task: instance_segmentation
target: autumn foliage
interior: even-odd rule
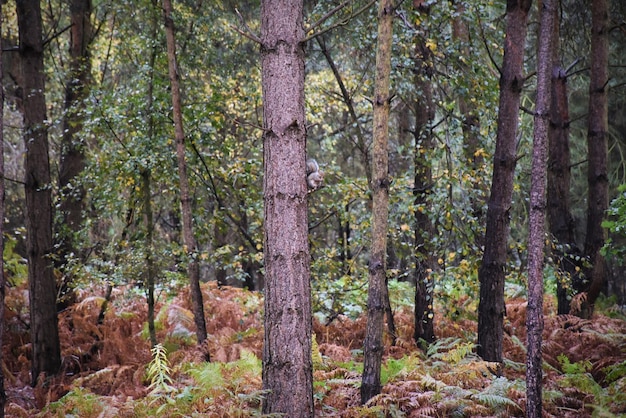
[[[209,338],[200,348],[195,343],[190,298],[186,290],[170,297],[163,293],[159,299],[157,319],[158,338],[167,354],[169,384],[155,386],[148,377],[147,369],[154,365],[146,329],[146,303],[139,289],[115,288],[100,326],[98,320],[106,289],[81,292],[78,303],[60,314],[63,374],[33,388],[29,386],[29,360],[30,352],[25,291],[12,287],[7,296],[7,336],[4,348],[8,400],[7,417],[52,417],[61,416],[102,417],[190,415],[195,412],[214,417],[259,416],[262,395],[260,359],[263,339],[261,294],[231,287],[218,288],[213,282],[202,285]],[[435,320],[437,340],[425,354],[412,341],[412,312],[405,308],[394,311],[398,335],[396,346],[391,346],[387,335],[382,375],[383,392],[361,407],[359,390],[365,318],[338,317],[329,324],[314,321],[313,365],[316,415],[344,417],[383,416],[523,416],[525,405],[524,376],[525,364],[525,299],[508,300],[505,325],[504,360],[502,365],[482,361],[475,354],[476,312],[463,312],[453,320],[438,309]],[[544,336],[544,416],[585,417],[599,410],[611,414],[626,413],[626,397],[621,389],[626,381],[626,322],[599,314],[589,321],[567,315],[556,316],[554,303],[550,301],[545,307],[546,321]],[[213,363],[203,362],[205,350],[209,350]]]

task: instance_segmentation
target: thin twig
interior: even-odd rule
[[[252,32],[246,23],[238,9],[235,9],[235,12],[239,18],[239,19],[244,30],[241,29],[233,25],[230,25],[231,28],[243,36],[257,43],[262,44],[262,42],[260,38]]]
[[[345,25],[350,19],[355,17],[359,15],[365,11],[373,5],[377,0],[372,0],[364,6],[343,20],[320,31],[312,34],[306,37],[303,41],[305,43],[312,39],[317,37],[337,27]]]
[[[331,10],[307,28],[307,32],[314,30],[328,19],[346,6],[352,1],[350,0],[346,0],[345,2],[339,5],[333,9]]]

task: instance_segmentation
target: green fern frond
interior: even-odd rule
[[[557,358],[561,366],[564,373],[569,374],[580,374],[585,373],[590,370],[591,370],[592,366],[591,362],[589,360],[573,363],[571,363],[568,357],[564,354],[560,354]]]
[[[169,361],[167,357],[167,351],[162,344],[158,344],[151,349],[153,359],[149,364],[146,371],[147,379],[151,382],[148,388],[150,390],[149,395],[160,395],[166,393],[171,393],[178,390],[172,386],[173,382],[172,378],[170,377],[171,371],[169,365]]]
[[[427,353],[427,357],[437,359],[441,359],[442,355],[446,352],[452,349],[461,343],[463,341],[459,338],[450,337],[446,338],[443,338],[436,341],[428,347]]]
[[[316,339],[316,336],[313,332],[312,337],[312,359],[313,369],[315,370],[319,370],[323,368],[324,364],[322,356],[319,349],[319,345]]]
[[[246,378],[249,376],[259,376],[262,372],[262,364],[260,359],[251,351],[243,348],[240,352],[240,359],[234,362],[225,364],[225,366],[229,371],[233,372],[232,379],[237,379]]]
[[[471,398],[475,400],[479,403],[483,405],[487,406],[493,409],[499,410],[503,409],[507,407],[511,407],[522,410],[515,402],[508,398],[504,396],[494,394],[484,393],[479,393],[471,396]]]
[[[392,379],[402,374],[406,374],[410,371],[417,369],[417,366],[420,362],[419,358],[411,356],[405,356],[399,359],[390,358],[386,361],[381,370],[381,383],[384,385]]]
[[[564,397],[564,393],[560,391],[556,390],[552,390],[544,389],[542,392],[542,396],[543,400],[547,403],[552,403],[555,401]]]
[[[593,410],[593,415],[591,415],[595,418],[612,418],[623,417],[623,415],[617,415],[604,405],[600,405],[592,404],[593,405],[589,405]]]
[[[625,376],[626,376],[626,361],[622,361],[622,362],[610,365],[604,368],[603,370],[606,374],[606,378],[607,382],[612,383]]]
[[[526,370],[526,365],[525,363],[517,362],[504,358],[506,359],[503,359],[504,366],[510,368],[515,371],[521,372]]]
[[[225,383],[222,372],[222,365],[219,363],[212,363],[202,362],[204,363],[191,364],[186,371],[196,382],[202,389],[209,390],[223,387]]]

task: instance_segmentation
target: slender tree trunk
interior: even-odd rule
[[[547,213],[550,233],[554,242],[552,253],[558,264],[560,272],[557,278],[557,308],[558,314],[568,314],[570,310],[568,294],[572,279],[576,274],[575,266],[567,255],[577,251],[574,232],[575,225],[570,206],[570,180],[569,113],[567,90],[567,72],[559,65],[560,35],[558,15],[554,20],[552,37],[553,43],[553,62],[550,117],[548,135],[549,147],[548,166]]]
[[[59,207],[61,214],[61,224],[56,225],[59,253],[58,263],[60,267],[64,266],[74,257],[78,256],[74,241],[74,234],[80,230],[82,224],[85,192],[84,188],[80,183],[79,176],[85,166],[85,145],[79,135],[82,128],[84,118],[82,112],[83,102],[87,96],[91,79],[91,61],[89,48],[92,38],[91,14],[92,10],[91,0],[72,0],[70,4],[71,19],[70,70],[66,86],[61,147],[58,182],[60,198]],[[59,290],[61,306],[68,306],[74,302],[75,297],[72,287],[72,278],[70,274],[66,273]]]
[[[432,52],[426,45],[423,39],[416,39],[415,53],[416,57],[415,61],[416,71],[415,82],[416,90],[420,93],[414,104],[415,124],[414,132],[415,142],[414,168],[415,172],[413,194],[415,198],[414,204],[417,209],[415,213],[415,256],[416,268],[415,272],[416,286],[414,314],[414,333],[413,337],[416,343],[423,348],[434,341],[434,310],[433,305],[434,283],[430,273],[434,267],[433,249],[431,244],[435,229],[429,217],[431,206],[428,198],[432,185],[432,173],[430,157],[433,147],[433,138],[430,124],[434,118],[434,109],[432,85],[433,68]],[[429,18],[424,14],[424,19]]]
[[[4,220],[5,208],[5,175],[4,152],[4,104],[5,96],[3,86],[0,85],[0,220]],[[3,257],[0,257],[0,347],[4,347],[5,323],[4,318],[5,294],[6,278],[4,272],[4,266]],[[5,414],[5,407],[7,398],[5,388],[5,367],[0,367],[0,418],[4,418]],[[4,73],[2,48],[0,48],[0,80],[4,80]],[[0,3],[0,33],[2,33],[4,17],[2,6]],[[0,222],[0,237],[4,237],[4,222]],[[0,254],[4,254],[4,239],[0,239]],[[5,364],[3,350],[0,350],[0,365]]]
[[[541,347],[544,324],[543,311],[543,270],[544,262],[546,202],[548,139],[551,93],[551,79],[553,64],[552,37],[556,11],[555,0],[542,0],[540,14],[540,27],[538,53],[536,103],[534,121],[534,132],[530,200],[529,239],[528,237],[528,299],[526,325],[527,329],[527,358],[526,387],[527,399],[526,416],[538,418],[542,417],[542,362]]]
[[[268,391],[262,407],[263,413],[281,413],[292,418],[313,416],[312,363],[311,355],[312,331],[310,280],[310,260],[308,240],[306,165],[306,128],[304,102],[304,84],[305,74],[304,59],[303,0],[262,0],[261,5],[261,51],[263,106],[263,134],[265,173],[264,177],[265,283],[265,327],[263,357],[263,389]]]
[[[606,279],[606,262],[600,251],[604,244],[606,237],[606,231],[601,225],[609,203],[608,194],[608,57],[609,15],[608,0],[592,0],[591,67],[589,95],[588,128],[587,146],[588,152],[588,184],[587,231],[585,243],[585,254],[591,262],[592,268],[587,273],[590,284],[586,290],[587,294],[586,301],[580,315],[588,319],[592,315],[595,302],[601,291]]]
[[[19,0],[16,2],[19,30],[20,45],[19,50],[22,67],[22,106],[24,125],[24,140],[26,148],[25,167],[25,210],[29,272],[30,327],[32,348],[31,383],[36,386],[41,373],[49,376],[58,373],[60,366],[60,348],[56,304],[56,285],[50,255],[52,251],[52,214],[51,183],[46,122],[45,85],[41,13],[39,0]]]
[[[391,0],[380,0],[378,12],[378,33],[374,98],[373,131],[372,180],[370,185],[373,197],[372,218],[372,240],[370,252],[366,334],[364,345],[364,368],[361,389],[361,403],[365,403],[374,396],[380,393],[381,387],[380,377],[383,349],[383,336],[386,283],[386,260],[388,220],[388,205],[390,180],[388,176],[388,149],[390,98],[390,84],[392,28],[394,9]]]
[[[146,166],[140,168],[141,172],[142,188],[142,207],[145,231],[144,252],[145,269],[144,272],[144,284],[146,287],[146,292],[148,308],[148,326],[150,339],[152,347],[158,344],[155,326],[155,300],[154,293],[155,289],[156,273],[153,251],[153,237],[154,227],[151,196],[151,179],[150,156],[146,158]],[[153,92],[154,86],[154,80],[155,64],[157,53],[156,41],[153,45],[149,61],[149,76],[146,103],[146,112],[147,136],[151,142],[154,138],[154,123],[153,110],[154,96]],[[151,14],[151,28],[150,39],[156,40],[158,29],[157,0],[153,0]]]
[[[193,218],[185,152],[185,136],[183,123],[179,77],[177,63],[174,24],[171,17],[172,7],[172,0],[164,0],[163,4],[167,46],[169,75],[171,88],[173,107],[173,117],[175,128],[176,149],[180,189],[180,194],[182,218],[183,238],[189,257],[188,271],[191,290],[190,289],[198,344],[203,343],[207,337],[202,295],[199,278],[200,274],[197,256],[197,245],[193,230]]]
[[[478,178],[480,170],[483,170],[484,160],[482,153],[476,152],[481,148],[480,133],[480,121],[470,101],[471,93],[470,92],[458,95],[457,102],[462,121],[463,143],[463,154],[465,158],[465,163],[469,165],[469,171],[473,178]],[[471,53],[469,45],[470,41],[468,22],[464,17],[466,14],[466,1],[452,0],[455,12],[452,22],[452,36],[460,45],[460,52],[466,57],[470,57]],[[478,224],[482,225],[482,222],[484,214],[483,209],[485,198],[487,192],[485,183],[481,181],[475,181],[470,199],[472,213]],[[469,75],[471,74],[471,70],[464,62],[460,61],[459,63],[461,71]],[[480,236],[478,242],[482,245]]]
[[[527,19],[532,0],[507,0],[506,17],[506,29],[503,64],[501,70],[499,108],[497,134],[490,198],[488,204],[483,258],[479,269],[480,295],[478,314],[478,353],[485,361],[502,362],[503,322],[505,314],[504,287],[507,253],[507,242],[510,230],[510,213],[512,201],[513,180],[516,163],[518,120],[521,91],[524,83],[523,68],[524,48],[527,31]]]
[[[153,231],[154,227],[152,210],[151,193],[151,171],[148,169],[144,169],[141,174],[142,181],[143,201],[143,212],[145,232],[144,253],[145,268],[144,273],[144,284],[146,288],[148,311],[148,325],[149,335],[152,348],[158,344],[155,325],[155,300],[154,295],[156,274],[155,270],[153,250]]]

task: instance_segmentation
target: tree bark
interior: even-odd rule
[[[415,63],[416,69],[415,84],[416,90],[420,93],[414,104],[415,124],[414,132],[415,142],[414,169],[414,185],[413,194],[415,198],[414,204],[417,209],[415,213],[415,256],[416,268],[415,273],[416,287],[414,313],[414,340],[420,346],[427,345],[433,342],[435,338],[434,329],[434,311],[433,304],[434,284],[431,274],[435,264],[431,242],[435,229],[428,215],[432,208],[429,202],[428,196],[433,183],[431,163],[429,158],[433,148],[433,138],[430,124],[435,116],[432,87],[433,63],[432,51],[426,45],[424,39],[417,39],[415,49]]]
[[[145,268],[143,274],[144,285],[146,288],[148,311],[147,319],[150,340],[152,348],[158,344],[155,325],[155,303],[154,290],[155,292],[156,270],[154,260],[153,236],[154,230],[154,226],[151,196],[151,187],[152,177],[150,155],[145,160],[143,167],[140,167],[140,172],[142,188],[142,211],[145,231],[144,240],[144,254]],[[154,129],[155,123],[153,114],[154,94],[154,79],[155,65],[157,54],[157,45],[154,41],[150,54],[149,61],[149,77],[146,95],[146,114],[147,136],[149,141],[154,141]],[[153,9],[149,11],[151,22],[150,39],[156,39],[158,28],[157,0],[153,0],[152,5]]]
[[[74,240],[74,234],[80,230],[82,224],[85,192],[84,188],[80,183],[79,176],[85,166],[85,144],[79,136],[82,129],[84,116],[81,111],[91,83],[91,62],[89,48],[93,35],[91,20],[92,5],[90,0],[72,0],[70,4],[71,19],[70,40],[70,70],[66,85],[64,111],[62,126],[61,150],[58,181],[60,198],[59,209],[62,219],[61,224],[56,226],[59,256],[58,261],[59,267],[63,267],[74,257],[78,255]],[[75,297],[72,287],[72,278],[70,274],[66,273],[59,291],[61,307],[73,304]]]
[[[506,17],[506,30],[503,62],[501,72],[498,123],[491,189],[487,212],[483,259],[479,268],[480,298],[478,313],[478,353],[485,361],[502,362],[503,322],[505,314],[504,287],[507,251],[507,242],[510,230],[510,212],[512,200],[513,180],[516,163],[518,120],[521,91],[524,83],[523,68],[524,48],[527,31],[527,19],[532,0],[507,0]]]
[[[458,95],[457,102],[462,121],[461,125],[463,134],[463,154],[465,158],[465,163],[469,165],[469,171],[472,177],[477,178],[484,165],[484,158],[481,153],[477,152],[481,147],[480,134],[480,120],[469,100],[471,93],[467,93]],[[466,14],[466,1],[452,0],[455,12],[452,22],[452,36],[460,45],[460,52],[465,57],[471,57],[471,52],[469,46],[470,40],[468,24],[464,17]],[[482,225],[484,214],[483,207],[487,190],[484,182],[478,180],[473,182],[473,188],[470,200],[472,215],[476,218],[477,224]],[[463,61],[459,61],[460,70],[469,75],[471,70]]]
[[[20,44],[19,49],[22,67],[22,102],[24,141],[26,146],[25,171],[25,210],[29,275],[30,326],[32,345],[31,384],[36,385],[41,374],[48,376],[56,374],[60,367],[60,347],[56,306],[56,286],[50,256],[52,252],[52,211],[51,186],[46,119],[45,82],[43,55],[42,26],[40,4],[39,0],[18,0],[16,4],[18,19]]]
[[[182,219],[183,239],[189,259],[188,272],[190,284],[190,290],[198,344],[203,343],[207,337],[206,324],[203,305],[203,298],[200,286],[200,278],[199,265],[197,257],[197,245],[193,230],[193,218],[185,152],[185,135],[183,123],[179,77],[177,65],[176,46],[174,28],[174,23],[171,17],[172,9],[172,0],[163,0],[163,7],[166,35],[169,75],[173,108],[173,118],[175,129],[176,149],[178,169]],[[207,361],[209,360],[207,351]]]
[[[526,414],[528,418],[542,418],[542,362],[541,347],[544,324],[543,311],[543,278],[545,235],[546,199],[547,176],[548,136],[551,94],[551,78],[553,63],[552,39],[554,22],[556,18],[556,8],[554,0],[542,0],[541,4],[537,72],[537,84],[531,178],[528,250],[528,299],[526,325],[527,329]]]
[[[553,241],[552,253],[560,271],[557,277],[557,314],[568,314],[570,310],[568,295],[572,280],[577,273],[569,255],[577,252],[574,231],[575,227],[573,217],[571,213],[570,184],[571,175],[570,168],[569,127],[570,122],[567,89],[567,73],[559,64],[560,36],[558,15],[554,20],[552,36],[553,44],[553,62],[550,115],[550,123],[548,133],[549,152],[548,159],[547,212],[550,233]]]
[[[307,187],[306,180],[306,130],[304,100],[304,59],[303,0],[264,0],[261,4],[261,52],[263,107],[263,134],[265,173],[264,178],[264,211],[265,308],[264,312],[265,328],[263,355],[263,389],[268,391],[262,407],[263,413],[281,413],[293,418],[313,416],[312,367],[311,350],[312,327],[310,281],[310,259],[308,243]]]
[[[590,283],[586,290],[587,294],[586,300],[580,313],[580,317],[589,318],[593,314],[594,304],[602,289],[606,278],[606,262],[600,251],[606,239],[606,231],[602,226],[602,222],[609,203],[608,194],[608,63],[609,31],[608,0],[592,0],[591,67],[589,95],[588,128],[587,144],[588,156],[588,185],[587,230],[585,244],[585,254],[593,266],[586,273]]]
[[[373,195],[372,218],[372,240],[370,252],[366,334],[364,345],[364,368],[361,389],[361,401],[363,405],[372,397],[380,393],[381,387],[380,377],[383,348],[383,336],[386,283],[386,263],[389,189],[390,181],[388,174],[388,149],[390,98],[389,88],[390,84],[393,9],[392,0],[380,0],[378,12],[378,34],[374,93],[372,179],[370,186]]]
[[[5,175],[4,152],[4,107],[5,95],[3,86],[0,86],[0,220],[4,220],[5,212]],[[3,257],[0,257],[0,347],[4,347],[5,323],[4,307],[5,305],[5,291],[6,281]],[[4,418],[5,414],[5,407],[7,398],[5,388],[5,367],[0,367],[0,418]],[[3,54],[2,48],[0,48],[0,80],[4,80]],[[0,4],[0,33],[2,33],[4,16],[2,8],[2,4]],[[0,222],[0,237],[4,237],[4,222]],[[0,239],[0,254],[4,254],[4,239]],[[5,364],[3,350],[0,350],[0,365]]]

